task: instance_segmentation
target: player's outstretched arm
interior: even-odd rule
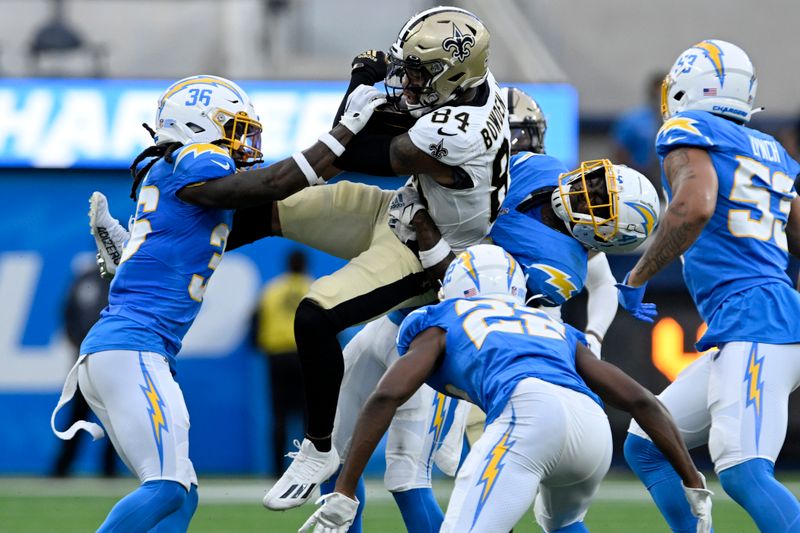
[[[229,209],[253,206],[285,198],[307,186],[321,183],[319,176],[345,151],[345,147],[366,124],[377,106],[385,102],[385,95],[373,87],[362,85],[349,96],[347,109],[337,125],[330,132],[320,136],[320,140],[308,149],[269,166],[239,172],[225,177],[187,186],[178,191],[178,196],[185,202],[206,207]]]
[[[422,331],[412,342],[408,352],[391,366],[384,375],[362,409],[357,420],[351,441],[352,446],[337,480],[334,493],[321,498],[327,500],[306,522],[299,531],[346,531],[355,516],[357,505],[355,494],[356,485],[368,461],[388,427],[398,407],[410,398],[420,387],[435,369],[445,347],[445,331],[434,327]]]
[[[715,211],[718,188],[717,174],[709,155],[704,149],[683,147],[671,151],[663,161],[665,175],[673,193],[672,199],[647,250],[631,271],[625,284],[632,287],[640,287],[667,265],[686,251],[697,238]]]
[[[691,460],[689,453],[671,416],[654,395],[616,366],[607,362],[599,360],[582,344],[578,344],[576,351],[576,367],[579,373],[593,391],[599,395],[603,401],[615,407],[630,413],[664,454],[678,473],[686,487],[697,488],[704,488],[702,477]]]
[[[415,146],[406,132],[399,135],[373,134],[366,134],[362,132],[353,141],[349,149],[336,161],[335,166],[339,169],[376,176],[405,176],[415,174],[425,174],[430,176],[438,182],[444,185],[451,186],[455,184],[458,177],[454,167],[448,166]]]

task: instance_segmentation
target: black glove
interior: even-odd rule
[[[351,73],[351,77],[358,75],[360,82],[366,84],[374,84],[385,79],[387,71],[388,61],[384,52],[376,50],[368,50],[356,56],[351,63],[352,68]]]

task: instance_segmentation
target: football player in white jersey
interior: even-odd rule
[[[388,228],[388,213],[395,192],[346,181],[323,187],[313,187],[282,201],[237,211],[227,245],[229,250],[268,235],[280,235],[349,260],[345,267],[316,281],[296,312],[295,332],[304,375],[307,415],[306,437],[291,466],[264,498],[265,507],[282,510],[303,504],[316,486],[339,468],[339,457],[330,447],[339,389],[344,369],[343,356],[336,335],[345,328],[380,316],[391,310],[430,303],[435,297],[423,268],[440,262],[452,249],[459,251],[484,239],[508,186],[509,132],[506,104],[488,67],[489,31],[475,15],[463,9],[439,6],[417,14],[404,25],[390,51],[389,73],[358,66],[380,64],[376,54],[363,54],[354,62],[353,85],[371,85],[383,78],[397,108],[417,119],[407,133],[378,134],[367,129],[349,143],[346,151],[323,175],[328,177],[343,169],[379,176],[412,175],[420,194],[426,198],[431,215],[444,237],[429,249],[411,249]],[[310,165],[305,169],[308,180],[318,179]]]
[[[496,244],[510,247],[525,262],[526,274],[541,269],[562,274],[569,284],[569,290],[549,284],[546,276],[531,275],[527,283],[529,290],[551,306],[542,308],[560,320],[560,304],[586,287],[589,293],[586,337],[593,352],[599,357],[602,338],[613,320],[617,309],[615,281],[604,254],[590,248],[587,268],[587,246],[576,239],[565,236],[570,217],[563,212],[564,220],[554,217],[563,232],[555,231],[523,216],[515,217],[506,212],[523,203],[531,191],[549,185],[548,198],[559,174],[553,157],[529,157],[544,152],[544,135],[546,123],[537,103],[521,90],[504,88],[501,93],[508,104],[512,154],[520,154],[519,178],[511,177],[512,188],[502,207],[498,225],[504,227],[502,233],[493,232]],[[465,416],[469,411],[467,434],[471,445],[482,435],[485,416],[479,408],[436,393],[429,387],[424,385],[399,408],[389,427],[386,454],[385,486],[394,496],[407,527],[416,531],[437,531],[444,517],[431,489],[431,469],[434,461],[444,472],[452,475],[460,458]],[[394,341],[400,324],[410,310],[398,310],[366,325],[345,348],[345,374],[341,387],[334,434],[334,445],[343,462],[347,454],[357,414],[385,371],[398,357]],[[404,188],[389,213],[400,238],[417,238],[405,221],[421,206],[413,204],[414,191]],[[424,248],[441,238],[433,221],[422,210],[414,215]],[[631,173],[629,190],[635,190],[635,181],[650,183],[637,173]],[[621,240],[611,239],[604,249],[613,252],[621,248]],[[450,264],[448,259],[432,269],[440,273]],[[648,188],[657,213],[657,195],[653,187]],[[624,200],[643,200],[647,195],[634,198],[628,193]],[[322,490],[329,493],[335,480],[331,480]],[[644,232],[634,244],[640,243],[648,235]],[[528,189],[515,192],[514,186]]]
[[[295,330],[304,376],[308,419],[306,436],[291,466],[264,498],[265,507],[279,510],[297,506],[308,500],[316,486],[339,468],[339,458],[331,442],[339,388],[344,370],[343,355],[335,335],[345,328],[380,316],[393,309],[421,305],[434,298],[423,268],[442,259],[442,255],[481,242],[507,189],[509,132],[506,104],[488,67],[489,32],[477,17],[465,10],[440,6],[415,15],[404,25],[389,54],[390,63],[385,82],[398,107],[418,118],[408,132],[401,135],[366,134],[347,147],[344,157],[334,162],[335,168],[377,175],[412,175],[420,193],[428,200],[431,214],[444,237],[431,250],[411,250],[388,227],[388,211],[395,193],[348,182],[313,189],[309,194],[298,194],[276,204],[274,233],[351,260],[344,268],[315,282],[297,310]]]

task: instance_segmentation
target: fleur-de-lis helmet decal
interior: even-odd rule
[[[472,13],[463,9],[446,6],[440,6],[419,13],[411,18],[403,27],[388,53],[390,63],[385,82],[390,99],[401,109],[420,116],[457,98],[468,90],[484,83],[488,75],[489,32],[482,22]]]
[[[447,51],[451,51],[453,59],[463,63],[466,58],[470,56],[470,48],[475,45],[475,40],[472,35],[462,33],[461,31],[455,23],[452,24],[453,31],[453,35],[445,39],[442,43],[442,48]]]

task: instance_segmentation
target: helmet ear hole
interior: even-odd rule
[[[674,100],[679,101],[682,99],[685,94],[685,91],[677,91],[673,97]]]
[[[189,128],[195,133],[199,133],[204,131],[206,130],[202,127],[192,122],[187,122],[186,124],[188,128]]]

